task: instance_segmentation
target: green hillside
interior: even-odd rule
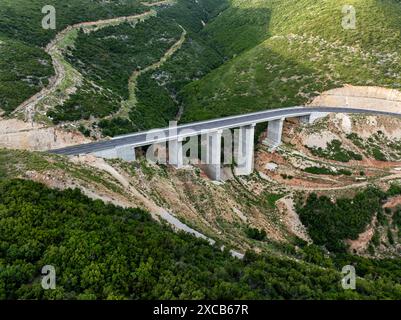
[[[381,130],[369,137],[350,133],[346,138],[361,150],[345,145],[345,134],[328,143],[326,149],[310,147],[308,153],[287,143],[273,156],[267,155],[264,147],[259,148],[254,174],[237,178],[232,166],[233,178],[221,183],[208,182],[199,168],[178,171],[165,165],[144,165],[143,149],[137,148],[138,161],[105,160],[107,165],[87,157],[70,158],[46,153],[0,149],[0,300],[15,299],[211,299],[401,299],[401,207],[399,203],[401,184],[391,182],[398,176],[389,149],[400,150],[398,140],[388,138]],[[254,111],[305,104],[323,91],[349,84],[401,88],[401,0],[176,0],[154,6],[134,0],[0,0],[0,116],[10,116],[21,103],[48,85],[55,74],[52,58],[65,68],[65,78],[41,104],[33,120],[60,127],[36,130],[5,122],[4,132],[15,129],[17,137],[47,141],[53,128],[55,142],[69,144],[71,140],[58,132],[79,130],[94,137],[111,136],[164,126],[170,121],[190,122]],[[182,232],[176,232],[166,223],[153,220],[150,213],[139,208],[123,208],[87,197],[78,189],[55,190],[30,179],[52,186],[82,188],[94,198],[107,199],[126,205],[165,208],[184,224],[215,240],[215,246]],[[73,29],[57,45],[57,52],[46,53],[45,48],[62,29],[77,23],[146,13],[146,17],[109,22],[101,27]],[[57,273],[57,290],[41,290],[41,268],[46,265],[54,265]],[[55,5],[57,12],[57,30],[44,30],[41,26],[43,5]],[[353,265],[358,275],[356,290],[344,290],[341,285],[342,267]],[[343,29],[343,5],[352,5],[356,11],[356,29]],[[363,250],[357,251],[349,241],[365,241]],[[230,252],[231,247],[245,254],[243,259],[234,258]],[[3,143],[13,141],[15,132],[6,132]],[[266,171],[273,163],[277,171]]]
[[[168,226],[163,226],[152,220],[148,214],[138,209],[124,209],[88,199],[77,190],[56,191],[30,181],[1,179],[0,187],[0,299],[247,299],[339,299],[388,298],[401,299],[399,262],[395,260],[371,261],[367,259],[338,256],[335,261],[327,258],[318,247],[304,247],[303,258],[306,262],[249,253],[241,260],[230,257],[228,252],[224,252],[186,234],[176,234]],[[341,289],[341,264],[353,261],[364,274],[357,282],[357,290],[349,291]],[[53,265],[56,269],[58,287],[54,290],[41,290],[40,273],[43,265]],[[303,255],[298,250],[298,259]]]
[[[2,0],[0,7],[0,109],[9,112],[13,111],[18,105],[48,84],[48,78],[54,74],[50,58],[42,49],[53,39],[57,32],[62,30],[69,25],[85,21],[91,21],[133,14],[145,11],[145,7],[141,6],[139,0],[108,1],[94,0],[71,0],[67,2],[62,0]],[[46,30],[42,28],[42,20],[44,16],[41,9],[46,5],[52,5],[56,8],[57,30]]]
[[[400,45],[401,3],[395,0],[327,0],[318,2],[310,0],[223,0],[178,0],[171,6],[154,7],[158,15],[134,26],[127,24],[112,26],[88,34],[78,33],[76,41],[66,47],[65,59],[84,76],[81,86],[67,101],[55,107],[50,114],[55,123],[93,118],[100,120],[119,111],[123,106],[124,112],[110,119],[98,122],[105,135],[113,135],[166,125],[171,120],[182,114],[181,121],[186,122],[264,109],[304,104],[322,91],[341,86],[347,83],[357,85],[377,85],[397,88],[401,87],[400,70]],[[44,87],[53,73],[50,57],[41,49],[55,36],[56,31],[42,30],[41,25],[43,4],[54,4],[57,10],[57,32],[71,24],[139,13],[150,10],[137,0],[111,1],[47,1],[8,0],[2,2],[0,12],[0,109],[10,113],[23,101]],[[182,46],[160,67],[140,75],[134,91],[128,87],[129,78],[135,70],[142,69],[160,60],[170,46],[182,36],[183,28],[187,33]],[[342,28],[342,5],[354,5],[356,12],[357,22],[355,30]]]
[[[290,1],[265,1],[251,0],[241,1],[233,0],[231,7],[205,28],[205,32],[215,40],[220,51],[231,60],[202,79],[187,86],[181,93],[185,107],[184,122],[270,108],[284,107],[304,104],[320,92],[346,84],[363,85],[377,85],[395,88],[401,87],[400,65],[401,43],[400,31],[401,19],[401,5],[399,1],[360,0],[346,1],[329,0],[316,2],[312,0]],[[357,23],[355,30],[342,28],[342,5],[353,5],[356,10]],[[222,26],[232,25],[234,21],[250,21],[234,28],[235,33],[231,33],[231,29]],[[259,21],[265,20],[268,13],[268,23],[255,28]]]
[[[112,178],[90,171],[87,167],[74,164],[61,157],[23,151],[0,150],[0,300],[7,299],[369,299],[401,299],[401,271],[399,258],[372,259],[351,255],[336,244],[346,237],[353,237],[368,223],[383,198],[400,194],[400,186],[393,185],[385,194],[372,188],[363,190],[353,199],[339,199],[334,207],[326,197],[310,196],[306,203],[298,208],[300,214],[316,244],[311,246],[297,238],[288,243],[275,243],[276,252],[247,252],[243,260],[232,258],[226,249],[223,253],[218,245],[214,246],[183,233],[176,233],[169,227],[152,220],[148,212],[138,209],[125,209],[89,199],[77,190],[58,191],[34,182],[17,179],[24,172],[55,172],[81,178],[89,186],[97,184],[121,194],[125,192]],[[355,265],[358,276],[356,290],[343,290],[341,286],[341,271],[344,265]],[[45,265],[54,265],[57,275],[57,289],[45,291],[41,287],[41,268]],[[391,223],[400,227],[400,208]],[[330,254],[323,246],[334,247]]]
[[[166,125],[171,120],[175,118],[179,108],[174,98],[174,94],[182,89],[184,85],[207,74],[212,69],[222,64],[223,60],[218,53],[205,42],[205,38],[200,33],[202,29],[202,21],[206,23],[225,7],[225,1],[219,2],[208,0],[197,1],[187,0],[179,0],[172,5],[155,9],[158,15],[134,25],[126,23],[101,29],[87,34],[80,32],[74,44],[68,48],[67,59],[77,70],[85,76],[86,82],[66,103],[57,106],[49,115],[56,123],[84,119],[89,119],[91,115],[100,119],[117,112],[124,107],[128,110],[124,117],[120,115],[110,120],[101,120],[100,125],[106,135],[113,135]],[[166,61],[164,65],[140,76],[134,90],[129,89],[129,80],[134,71],[140,71],[158,62],[181,37],[183,32],[187,34],[181,48]]]

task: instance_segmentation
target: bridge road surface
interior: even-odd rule
[[[116,137],[110,140],[100,141],[48,151],[53,154],[64,155],[73,155],[88,154],[110,149],[117,147],[129,145],[134,147],[138,147],[165,142],[171,140],[199,135],[218,130],[229,129],[286,118],[306,116],[315,113],[344,113],[367,114],[398,117],[401,117],[401,109],[399,113],[373,110],[371,109],[358,109],[343,107],[295,107],[291,108],[275,109],[265,111],[210,120],[186,124],[177,126],[175,132],[173,128],[169,128],[157,129]],[[173,136],[170,132],[174,132]]]

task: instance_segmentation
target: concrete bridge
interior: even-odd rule
[[[108,159],[121,159],[127,161],[135,161],[135,148],[146,146],[153,146],[163,144],[168,145],[168,163],[178,168],[183,168],[187,150],[183,147],[189,137],[198,141],[198,136],[202,137],[203,144],[206,150],[201,162],[210,178],[214,180],[221,180],[222,151],[228,146],[226,142],[222,148],[222,139],[224,142],[224,132],[231,132],[230,129],[238,129],[234,141],[234,154],[233,159],[236,166],[236,175],[248,175],[252,173],[254,161],[254,142],[255,124],[268,122],[266,145],[273,149],[277,148],[281,143],[283,125],[285,118],[299,118],[301,123],[306,124],[312,123],[317,119],[332,113],[354,113],[401,117],[401,113],[396,113],[367,109],[356,109],[344,107],[292,107],[294,108],[277,109],[199,122],[142,132],[116,137],[110,140],[74,146],[50,151],[50,153],[62,155],[75,155],[90,154]]]

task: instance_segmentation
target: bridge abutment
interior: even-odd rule
[[[116,147],[112,149],[104,150],[97,152],[94,153],[95,156],[100,157],[106,159],[120,159],[128,162],[132,162],[136,160],[135,147],[130,145],[125,146],[117,147]]]
[[[312,124],[317,120],[325,117],[330,114],[329,113],[319,112],[313,112],[311,114],[299,117],[300,119],[300,123],[306,125]]]
[[[123,160],[128,162],[132,162],[136,160],[135,147],[131,146],[122,146],[124,147],[120,147],[116,148],[117,156],[119,158]]]

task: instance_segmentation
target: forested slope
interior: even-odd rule
[[[127,24],[112,26],[87,34],[80,32],[75,42],[64,53],[68,61],[84,76],[83,83],[68,101],[57,106],[50,114],[55,123],[97,118],[104,134],[113,135],[167,125],[169,120],[179,118],[185,122],[264,109],[304,104],[323,91],[346,84],[363,85],[377,85],[397,88],[401,87],[400,70],[400,29],[401,4],[394,0],[311,1],[246,0],[214,1],[178,0],[168,5],[153,8],[158,15],[134,26]],[[1,72],[0,77],[0,107],[8,112],[48,83],[48,77],[53,74],[51,61],[42,49],[55,35],[56,31],[41,29],[43,1],[7,0],[0,9]],[[150,10],[135,0],[103,2],[99,1],[70,1],[66,3],[54,0],[49,2],[57,8],[57,31],[73,23],[134,14]],[[187,33],[183,46],[159,68],[143,74],[137,79],[134,102],[129,87],[130,76],[136,70],[142,69],[161,58],[166,51],[182,34],[181,26]],[[343,5],[354,5],[357,20],[356,29],[342,28]],[[124,105],[128,110],[128,116],[105,118],[117,112]]]
[[[326,90],[347,84],[362,85],[376,85],[397,88],[401,86],[400,66],[401,42],[399,25],[401,24],[401,5],[399,1],[391,0],[315,1],[311,0],[291,1],[270,0],[266,1],[252,0],[241,1],[233,0],[231,7],[206,27],[205,31],[215,42],[220,52],[232,59],[225,64],[202,79],[187,86],[182,93],[185,107],[184,122],[271,108],[283,107],[306,104],[313,97]],[[345,15],[342,11],[343,5],[353,5],[356,11],[356,29],[344,29],[341,24]]]
[[[188,83],[203,76],[223,63],[223,58],[207,43],[207,39],[200,34],[204,25],[226,7],[226,1],[218,1],[204,0],[200,1],[178,0],[168,5],[151,9],[157,10],[157,16],[135,24],[126,23],[101,29],[87,34],[80,32],[74,44],[68,48],[67,59],[77,70],[85,76],[85,82],[69,100],[58,106],[49,114],[55,123],[88,119],[92,116],[98,119],[106,118],[99,123],[105,135],[114,135],[167,125],[169,121],[174,120],[181,109],[174,96]],[[134,85],[129,85],[132,75],[158,62],[182,35],[184,31],[186,35],[183,44],[160,68],[142,74]],[[127,115],[123,116],[117,114],[121,108],[127,108]],[[116,117],[106,117],[117,113]]]
[[[172,230],[153,221],[147,213],[137,209],[124,209],[89,199],[76,190],[56,191],[30,181],[1,179],[0,184],[0,299],[182,299],[304,299],[401,298],[401,290],[396,262],[386,262],[386,268],[381,269],[380,264],[372,271],[373,262],[365,259],[354,260],[364,269],[366,278],[371,278],[374,272],[375,280],[358,279],[357,291],[346,291],[341,288],[341,275],[337,270],[341,269],[341,263],[348,262],[351,257],[341,257],[337,263],[329,259],[316,247],[305,247],[303,254],[298,253],[299,257],[311,263],[248,253],[243,261],[232,258],[229,254],[184,234],[176,234]],[[45,265],[52,265],[56,268],[57,290],[43,291],[40,284],[40,270]],[[388,273],[391,267],[396,272]]]
[[[140,1],[136,0],[113,1],[89,0],[71,0],[67,1],[59,0],[2,0],[0,7],[0,107],[3,111],[12,112],[18,105],[48,84],[48,79],[54,72],[50,57],[44,52],[44,48],[54,37],[57,33],[69,25],[85,21],[91,21],[133,14],[145,11],[146,7],[140,5]],[[41,9],[46,5],[53,5],[56,9],[56,30],[46,30],[42,28],[42,20],[44,16]]]

